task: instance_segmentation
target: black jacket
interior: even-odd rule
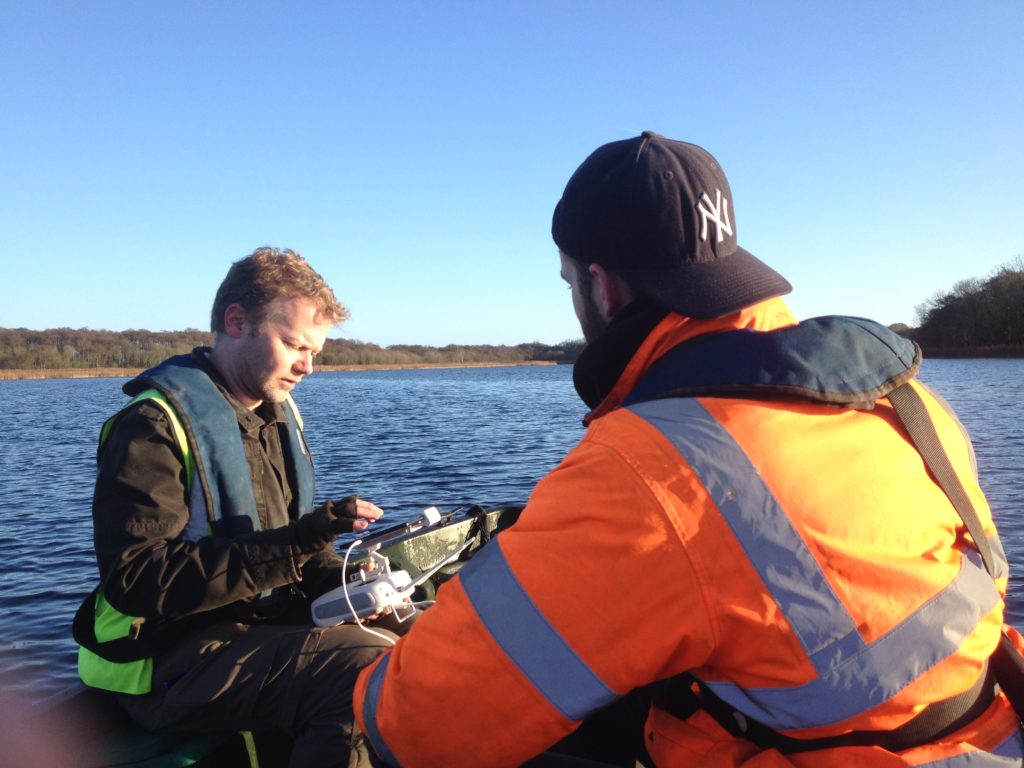
[[[281,405],[266,403],[250,412],[231,396],[201,348],[193,353],[236,413],[263,530],[231,539],[212,536],[189,542],[183,535],[190,516],[184,464],[167,415],[157,405],[144,401],[124,412],[99,454],[99,467],[93,502],[94,540],[103,593],[112,606],[124,614],[143,618],[141,638],[149,653],[158,653],[188,628],[215,621],[308,621],[307,601],[295,598],[306,594],[311,598],[342,583],[342,561],[332,549],[304,555],[296,545],[287,524],[299,515],[286,473],[280,430],[288,424]],[[259,595],[273,589],[269,598]]]

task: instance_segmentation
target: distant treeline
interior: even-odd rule
[[[928,352],[983,351],[987,354],[1014,353],[1019,355],[1024,347],[1024,256],[1018,256],[1008,264],[1000,267],[990,276],[983,279],[975,278],[959,281],[947,292],[940,292],[917,307],[918,327],[894,326],[896,330],[914,339]]]
[[[0,369],[143,369],[156,364],[170,355],[188,353],[196,346],[211,345],[211,333],[193,329],[171,332],[153,332],[146,330],[115,331],[61,328],[42,331],[0,328]],[[508,346],[484,345],[450,345],[438,348],[418,345],[396,345],[385,347],[348,339],[328,339],[316,362],[322,366],[444,364],[473,363],[569,362],[575,359],[585,343],[581,340],[568,341],[552,346],[537,342]]]
[[[999,268],[988,278],[962,280],[948,292],[940,292],[917,307],[918,328],[896,323],[892,328],[918,342],[928,354],[981,355],[1024,355],[1024,256],[1019,256],[1010,263]],[[153,332],[145,330],[115,331],[61,328],[42,331],[0,328],[0,370],[77,369],[144,369],[172,355],[186,353],[195,347],[212,343],[211,333],[194,329],[172,332]],[[482,363],[572,362],[585,345],[582,338],[551,346],[537,342],[514,345],[449,345],[441,348],[418,345],[395,345],[384,347],[351,339],[328,339],[316,362],[322,366],[359,366]]]

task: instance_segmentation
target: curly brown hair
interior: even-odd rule
[[[217,292],[211,312],[211,330],[215,334],[224,332],[224,314],[227,307],[236,303],[244,307],[253,328],[259,328],[266,318],[268,308],[275,300],[299,298],[311,300],[317,308],[319,316],[334,325],[348,319],[349,311],[338,299],[322,277],[295,250],[261,247],[249,255],[233,263]]]

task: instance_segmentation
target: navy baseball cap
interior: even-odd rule
[[[793,290],[786,279],[738,245],[730,186],[718,162],[703,148],[646,131],[640,137],[608,143],[598,148],[581,164],[570,179],[553,213],[552,236],[562,253],[586,264],[597,263],[620,274],[631,287],[672,311],[695,318],[715,318]]]

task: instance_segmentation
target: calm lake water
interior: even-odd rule
[[[443,509],[476,502],[486,505],[525,501],[533,485],[583,436],[580,420],[586,411],[572,387],[570,366],[318,373],[296,392],[317,466],[319,498],[358,493],[383,507],[390,522],[401,521],[431,504]],[[26,698],[40,699],[75,685],[75,645],[70,638],[69,623],[83,595],[91,589],[97,576],[91,541],[90,503],[97,432],[103,420],[125,403],[120,379],[80,379],[74,380],[0,381],[0,510],[0,689],[19,689]],[[1015,623],[1024,624],[1024,595],[1018,572],[1024,561],[1024,360],[927,360],[921,378],[948,399],[973,436],[983,486],[994,509],[1011,565],[1010,610]]]

